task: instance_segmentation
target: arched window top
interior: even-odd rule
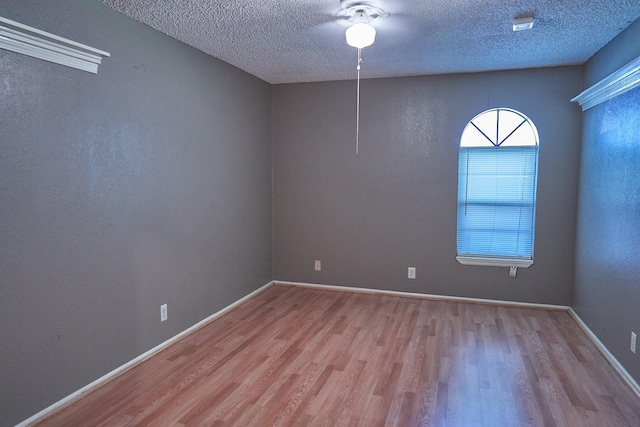
[[[506,108],[496,108],[482,112],[471,120],[464,129],[461,137],[460,148],[479,147],[516,147],[537,146],[539,141],[537,129],[531,120],[523,114],[515,110]]]

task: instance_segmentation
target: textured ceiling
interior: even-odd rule
[[[363,49],[362,78],[469,72],[579,64],[583,63],[631,23],[640,17],[640,0],[367,0],[360,2],[382,8],[389,16],[372,23],[378,32],[374,46]],[[354,0],[232,0],[224,1],[202,0],[100,0],[120,12],[271,83],[283,83],[354,79],[357,51],[345,43],[344,33],[349,21],[340,17],[344,7],[353,4]],[[536,20],[531,31],[512,32],[511,25],[514,18],[533,15]]]

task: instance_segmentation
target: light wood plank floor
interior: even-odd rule
[[[500,426],[640,426],[640,402],[566,312],[322,290],[276,285],[43,421],[37,426],[166,426]]]

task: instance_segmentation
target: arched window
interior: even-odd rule
[[[533,264],[538,153],[539,138],[535,125],[523,114],[512,109],[498,108],[485,111],[474,118],[468,123],[462,133],[459,150],[457,234],[457,260],[463,264],[526,267]]]

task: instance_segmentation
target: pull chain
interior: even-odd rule
[[[362,59],[361,56],[361,48],[358,48],[357,76],[357,94],[356,117],[356,156],[359,152],[359,125],[360,103],[360,72]]]

